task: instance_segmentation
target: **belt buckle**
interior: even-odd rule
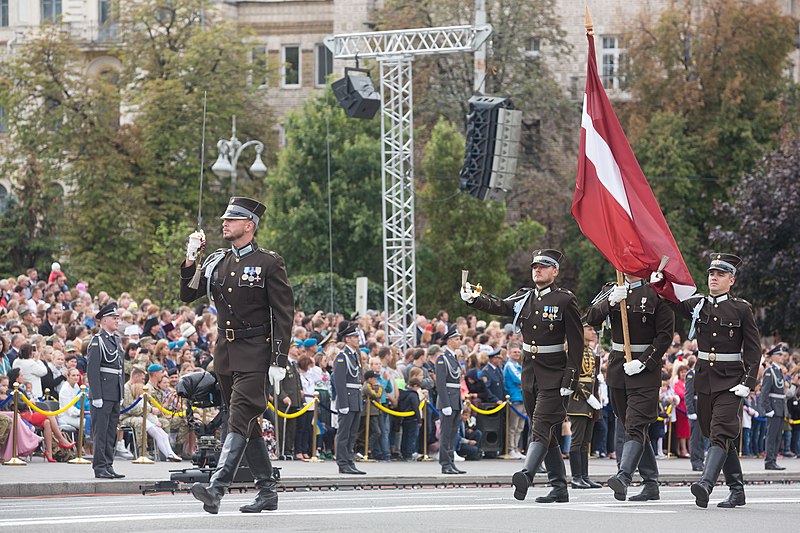
[[[715,353],[710,353],[709,356],[709,361],[711,362],[715,362],[717,358],[717,354]]]
[[[226,341],[231,342],[235,341],[235,331],[234,329],[226,328],[225,331],[225,337]]]
[[[539,347],[536,345],[531,345],[530,349],[530,353],[533,354],[537,354],[539,350]]]

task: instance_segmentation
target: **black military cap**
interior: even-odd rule
[[[356,322],[348,321],[345,320],[339,323],[338,330],[338,340],[343,341],[345,337],[358,335],[358,326]]]
[[[554,249],[539,249],[533,251],[532,256],[531,267],[536,264],[540,264],[557,268],[559,268],[559,264],[563,257],[563,253]]]
[[[247,197],[231,197],[225,213],[219,218],[224,219],[234,220],[238,219],[243,220],[251,220],[257,225],[261,217],[264,213],[266,209],[265,205],[258,201]]]
[[[95,316],[95,320],[99,321],[103,318],[109,316],[120,316],[117,310],[117,303],[112,301],[101,308]]]
[[[446,341],[453,337],[460,336],[460,334],[456,326],[451,324],[448,328],[446,332],[444,334],[442,338],[443,341]]]
[[[707,271],[718,270],[718,271],[727,272],[735,276],[737,270],[741,265],[742,259],[736,255],[724,253],[712,253],[710,265]]]

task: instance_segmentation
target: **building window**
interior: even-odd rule
[[[8,207],[9,199],[9,192],[5,185],[0,184],[0,215],[6,213]]]
[[[9,0],[0,0],[0,27],[5,27],[9,26]]]
[[[4,133],[8,132],[8,123],[6,113],[6,109],[4,105],[0,105],[0,133]]]
[[[300,74],[300,49],[299,45],[287,45],[282,47],[281,87],[298,87],[301,85]]]
[[[316,64],[316,73],[315,86],[320,87],[324,86],[327,82],[327,77],[333,72],[333,56],[331,51],[323,44],[317,44],[315,48]]]
[[[525,50],[525,55],[532,58],[539,57],[540,51],[540,47],[541,43],[539,37],[530,37]]]
[[[41,0],[41,19],[43,24],[59,22],[62,14],[62,0]]]
[[[622,89],[624,84],[624,79],[621,75],[621,67],[624,60],[623,50],[620,47],[620,39],[615,36],[603,36],[602,41],[601,62],[602,66],[601,77],[603,85],[607,89]]]
[[[267,46],[255,46],[251,52],[251,85],[257,87],[262,87],[267,85],[268,67],[267,69],[268,60]]]

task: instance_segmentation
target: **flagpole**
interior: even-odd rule
[[[627,307],[627,297],[619,301],[621,315],[621,319],[623,331],[625,361],[630,362],[632,358],[631,351]],[[623,273],[616,269],[617,285],[624,286],[624,280]]]

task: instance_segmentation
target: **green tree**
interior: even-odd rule
[[[482,202],[458,191],[458,176],[463,159],[465,140],[453,124],[441,118],[432,131],[431,139],[426,147],[422,165],[427,181],[418,194],[419,205],[425,209],[427,222],[420,232],[417,260],[417,308],[420,313],[434,314],[440,309],[463,310],[464,306],[459,296],[462,269],[470,270],[470,281],[480,283],[493,293],[504,295],[515,288],[507,271],[506,261],[511,254],[522,247],[529,248],[532,242],[544,235],[544,227],[528,218],[513,225],[506,223],[506,206],[499,202]]]

